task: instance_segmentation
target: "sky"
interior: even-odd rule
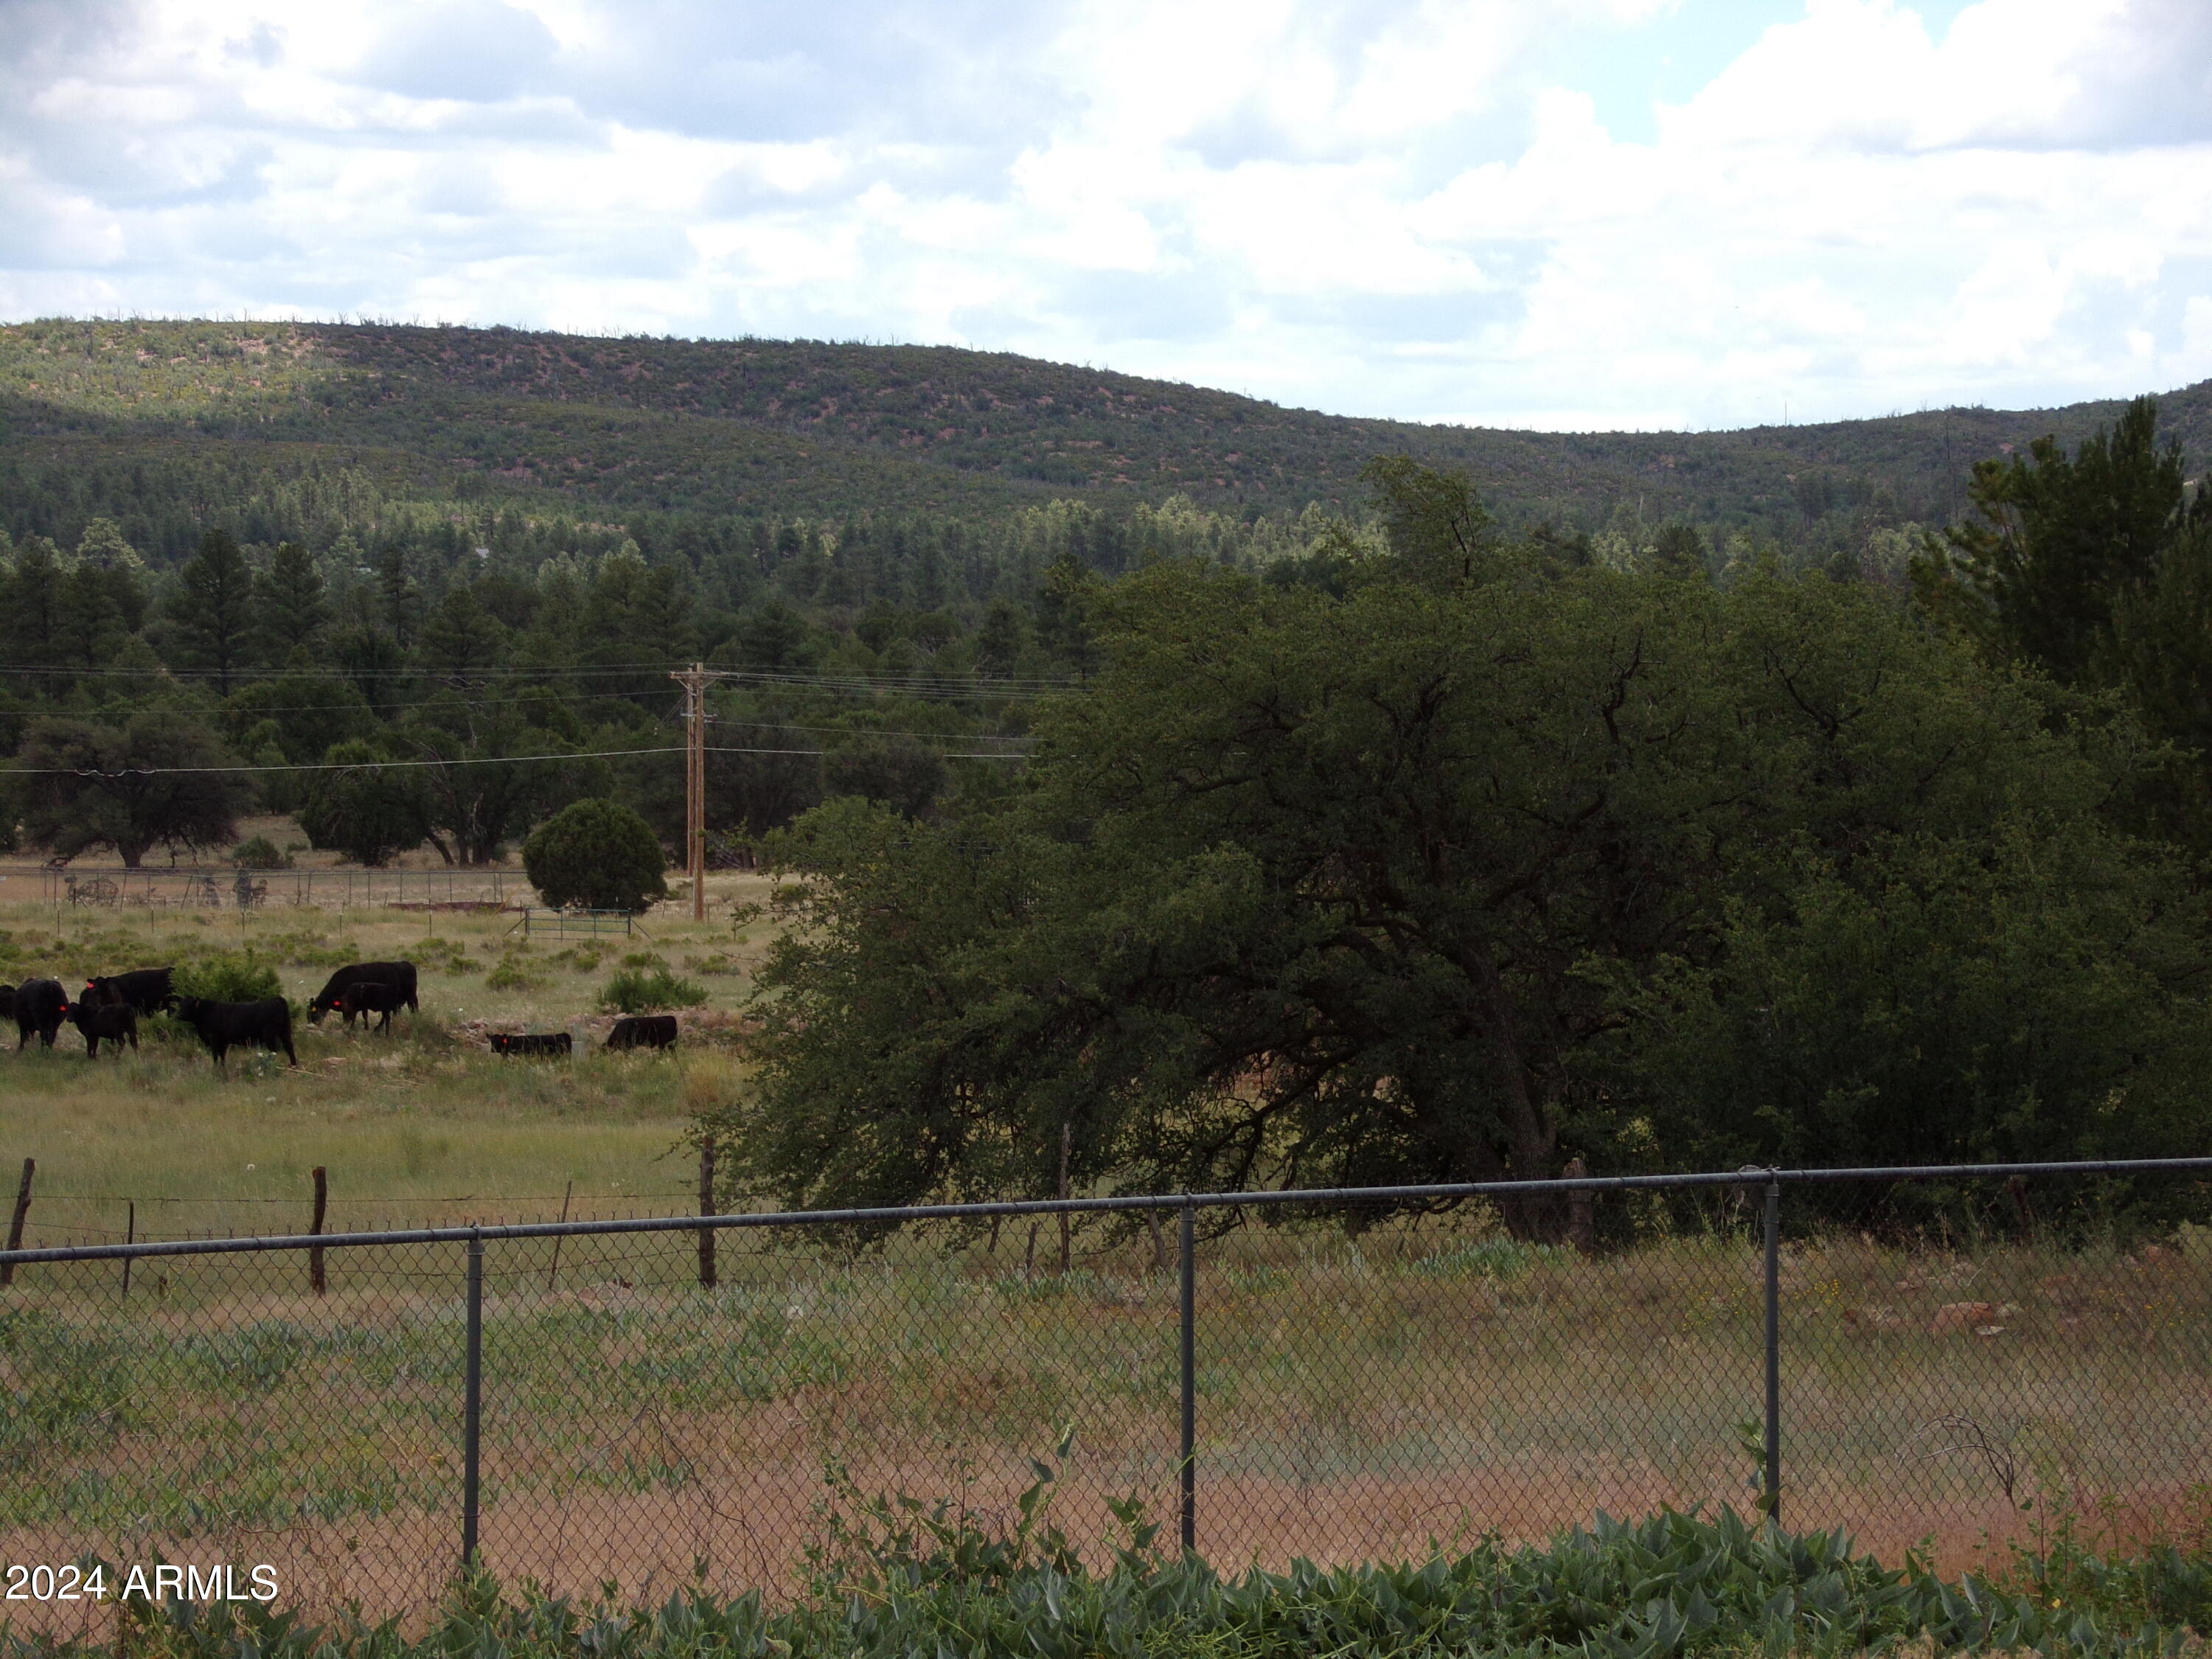
[[[2177,386],[2212,376],[2212,0],[0,0],[0,316],[359,317],[636,333],[965,344],[1222,387],[1333,413],[1550,428],[1713,428],[1860,416],[1954,404],[2035,407]]]

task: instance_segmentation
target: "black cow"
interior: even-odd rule
[[[12,1020],[14,1017],[15,988],[13,984],[0,983],[0,1020]]]
[[[289,1006],[282,996],[241,1003],[219,1002],[196,997],[173,997],[172,1011],[195,1030],[219,1067],[225,1065],[228,1048],[238,1045],[284,1052],[291,1066],[299,1065],[292,1043]]]
[[[629,1016],[617,1019],[607,1037],[605,1047],[610,1049],[664,1048],[674,1044],[678,1036],[678,1023],[674,1015]]]
[[[392,987],[399,997],[395,1005],[419,1012],[416,968],[408,961],[351,964],[336,970],[309,1005],[308,1013],[311,1024],[319,1024],[323,1015],[339,1006],[340,998],[346,987],[363,981],[380,982]]]
[[[88,1056],[97,1058],[100,1042],[105,1039],[118,1049],[126,1040],[134,1051],[138,1047],[137,1009],[126,1005],[94,1005],[81,1001],[70,1009],[70,1017],[86,1041]]]
[[[79,1001],[93,1006],[127,1006],[143,1017],[161,1012],[173,994],[172,967],[135,970],[115,975],[90,977]]]
[[[572,1037],[568,1032],[553,1034],[489,1034],[489,1042],[492,1051],[502,1056],[570,1055],[573,1047]]]
[[[404,1000],[395,987],[383,981],[357,981],[345,987],[340,993],[337,1006],[349,1030],[356,1016],[361,1017],[366,1031],[370,1014],[381,1016],[376,1030],[382,1034],[389,1032],[393,1012],[404,1005]]]
[[[13,1013],[19,1030],[18,1052],[26,1047],[32,1034],[36,1031],[46,1048],[53,1048],[56,1036],[70,1009],[62,984],[52,979],[38,979],[27,981],[15,990]]]

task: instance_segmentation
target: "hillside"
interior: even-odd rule
[[[1971,462],[2048,432],[2071,444],[2118,413],[2119,400],[2024,412],[1956,408],[1869,420],[1706,434],[1540,434],[1328,416],[1209,390],[1015,356],[946,348],[630,338],[396,325],[49,321],[0,327],[0,524],[67,539],[91,513],[125,517],[132,500],[223,494],[206,479],[343,466],[410,499],[502,502],[586,521],[670,514],[720,519],[836,518],[862,511],[979,521],[1072,495],[1109,509],[1184,495],[1211,512],[1243,520],[1356,501],[1359,465],[1385,451],[1465,468],[1508,520],[1595,529],[1622,511],[1645,523],[1688,517],[1717,533],[1741,527],[1792,547],[1839,543],[1853,522],[1942,520],[1955,511]],[[2212,453],[2212,380],[2164,397],[2161,422],[2184,442],[2196,472]]]

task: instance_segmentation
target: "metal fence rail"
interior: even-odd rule
[[[1435,1187],[1168,1195],[46,1247],[0,1255],[0,1559],[271,1563],[290,1601],[404,1613],[428,1603],[465,1556],[509,1581],[659,1593],[698,1571],[723,1588],[784,1583],[830,1504],[895,1491],[1002,1515],[1069,1425],[1077,1449],[1055,1492],[1071,1536],[1104,1538],[1109,1498],[1130,1493],[1218,1563],[1378,1558],[1486,1529],[1518,1536],[1661,1504],[1772,1508],[1795,1525],[1845,1526],[1889,1554],[1923,1540],[1954,1565],[2066,1508],[2123,1529],[2170,1524],[2212,1488],[2212,1159],[1770,1171]],[[1592,1195],[1607,1224],[1596,1251],[1522,1243],[1497,1230],[1491,1201]],[[1410,1203],[1455,1209],[1363,1224]]]
[[[176,866],[99,866],[79,863],[69,866],[7,866],[0,897],[55,905],[133,909],[254,910],[278,907],[361,908],[399,907],[497,910],[534,900],[535,893],[521,872],[499,868],[335,868]]]

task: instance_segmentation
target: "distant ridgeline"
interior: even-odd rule
[[[2118,401],[2022,413],[1961,408],[1873,420],[1710,434],[1540,434],[1330,416],[1208,390],[998,354],[939,348],[584,337],[509,331],[384,325],[51,321],[0,328],[0,528],[73,546],[92,518],[106,517],[155,565],[178,563],[217,525],[250,544],[297,539],[320,553],[347,532],[365,550],[404,541],[434,569],[481,548],[497,559],[609,552],[631,539],[649,561],[677,553],[735,599],[768,577],[788,597],[811,601],[849,543],[873,544],[826,603],[930,603],[938,597],[919,556],[937,548],[945,600],[984,601],[1007,557],[1034,570],[1064,550],[1110,574],[1152,548],[1261,557],[1306,544],[1305,509],[1358,512],[1362,465],[1388,453],[1466,472],[1503,525],[1571,536],[1615,532],[1632,550],[1669,522],[1695,525],[1717,560],[1734,533],[1807,564],[1847,554],[1882,562],[1879,532],[1955,517],[1972,463],[2050,433],[2069,447],[2119,416]],[[2161,422],[2199,471],[2212,447],[2212,381],[2162,398]]]

